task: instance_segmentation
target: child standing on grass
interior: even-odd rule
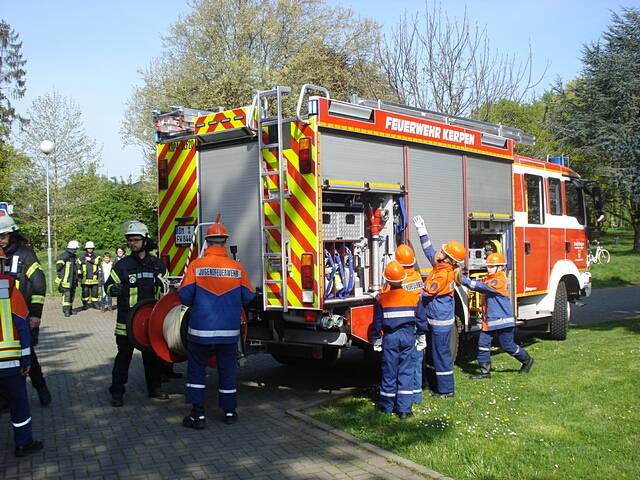
[[[493,340],[497,337],[502,349],[514,357],[522,363],[519,373],[528,373],[535,361],[524,348],[518,346],[514,341],[515,321],[509,297],[507,277],[505,273],[506,263],[505,257],[498,253],[491,253],[486,260],[488,275],[479,280],[471,280],[460,275],[457,279],[458,283],[483,294],[482,303],[483,314],[482,331],[479,338],[477,359],[480,367],[480,374],[471,375],[470,379],[481,379],[490,378],[491,363],[490,352]]]
[[[382,375],[378,407],[385,415],[391,415],[395,408],[401,420],[412,416],[412,407],[414,395],[415,349],[423,350],[426,346],[426,322],[419,320],[416,315],[418,300],[415,294],[404,289],[402,284],[406,277],[404,267],[396,261],[391,261],[384,270],[384,278],[390,287],[378,296],[374,309],[374,316],[371,336],[375,351],[382,351]]]

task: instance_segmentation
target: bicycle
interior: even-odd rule
[[[608,264],[610,261],[610,256],[611,258],[610,252],[601,246],[597,240],[592,243],[597,247],[593,253],[589,252],[587,259],[587,262],[589,266],[596,263],[603,264]]]

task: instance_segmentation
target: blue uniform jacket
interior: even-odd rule
[[[417,317],[417,305],[415,293],[405,290],[402,287],[389,290],[380,294],[374,306],[374,312],[371,336],[373,342],[382,337],[382,331],[391,332],[404,327],[413,326],[417,327],[417,333],[425,333],[428,328],[425,320]]]
[[[185,305],[190,306],[190,317],[188,331],[188,340],[196,343],[207,344],[215,344],[236,343],[240,335],[242,306],[250,302],[254,296],[253,288],[247,274],[240,263],[228,257],[225,248],[221,246],[209,246],[205,252],[204,257],[197,259],[189,265],[178,292],[181,302]]]
[[[504,278],[504,274],[498,274],[498,278],[494,278],[488,279],[489,284],[479,280],[471,280],[463,276],[462,284],[471,289],[479,292],[485,295],[486,317],[483,322],[483,331],[492,331],[515,326],[515,320],[513,314],[513,309],[506,288],[506,277]],[[493,283],[496,288],[489,286]]]
[[[422,317],[426,317],[429,321],[429,325],[435,330],[443,329],[447,330],[454,323],[449,321],[455,318],[455,307],[453,295],[449,293],[442,295],[430,295],[427,287],[427,293],[422,295],[418,314]],[[435,259],[436,252],[432,245],[428,235],[421,235],[420,240],[424,254],[433,267],[437,267]],[[453,291],[453,286],[449,284],[447,290]],[[429,276],[425,283],[428,288]],[[440,323],[438,322],[450,322],[449,324]]]

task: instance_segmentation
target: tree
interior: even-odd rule
[[[89,240],[93,241],[98,248],[113,251],[117,245],[121,245],[124,240],[121,227],[125,221],[135,219],[146,223],[151,233],[157,231],[157,216],[153,209],[145,202],[144,193],[140,188],[138,184],[113,178],[109,179],[96,173],[94,165],[86,171],[74,174],[62,189],[63,196],[72,205],[79,205],[68,218],[60,227],[60,234],[66,239],[77,239],[82,243]],[[90,190],[85,187],[91,185]]]
[[[101,151],[96,147],[96,142],[85,133],[81,111],[73,100],[54,91],[35,99],[27,112],[30,122],[21,131],[17,138],[17,143],[20,149],[31,161],[29,169],[20,176],[16,189],[23,193],[14,202],[29,220],[34,222],[46,219],[45,180],[48,161],[50,174],[50,197],[53,245],[57,251],[58,233],[82,205],[82,201],[72,202],[64,196],[63,188],[73,175],[95,170],[100,163]],[[56,149],[47,157],[39,150],[40,143],[46,139],[53,141]],[[87,191],[94,187],[90,183],[84,186]]]
[[[423,13],[411,16],[404,14],[391,34],[384,36],[378,47],[378,55],[390,86],[400,102],[453,115],[468,115],[472,110],[483,120],[488,118],[495,103],[503,99],[521,102],[541,81],[545,73],[535,80],[532,72],[533,58],[530,50],[527,58],[518,60],[515,55],[493,52],[485,29],[471,25],[465,11],[462,19],[450,18],[437,3],[430,6],[427,1]]]
[[[624,8],[621,14],[613,13],[611,23],[600,41],[584,47],[582,57],[583,69],[580,76],[573,84],[558,88],[560,100],[554,121],[558,138],[588,154],[600,168],[601,176],[610,176],[619,199],[626,207],[623,217],[634,229],[634,252],[640,252],[640,10],[635,8]]]
[[[12,123],[17,120],[24,124],[25,119],[16,113],[15,109],[11,103],[11,99],[19,99],[23,97],[26,91],[26,72],[24,69],[26,62],[21,53],[22,43],[18,41],[18,34],[4,20],[0,20],[0,142],[3,142],[10,133]]]
[[[256,90],[270,88],[275,85],[288,85],[298,90],[303,83],[321,84],[330,90],[332,97],[345,99],[352,93],[375,98],[387,97],[390,93],[375,56],[375,48],[379,34],[379,26],[370,21],[356,18],[351,10],[328,6],[321,0],[233,0],[222,2],[211,0],[192,0],[193,11],[183,19],[175,23],[165,39],[164,53],[142,73],[143,85],[136,90],[129,101],[122,134],[125,143],[141,146],[149,162],[145,175],[150,181],[155,178],[152,109],[167,109],[172,104],[208,109],[221,105],[230,108],[250,104]]]

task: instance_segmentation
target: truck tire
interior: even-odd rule
[[[550,333],[550,338],[554,340],[564,340],[567,338],[567,334],[570,318],[570,307],[567,295],[567,291],[564,282],[559,282],[556,292],[554,308],[550,321],[549,329]]]

